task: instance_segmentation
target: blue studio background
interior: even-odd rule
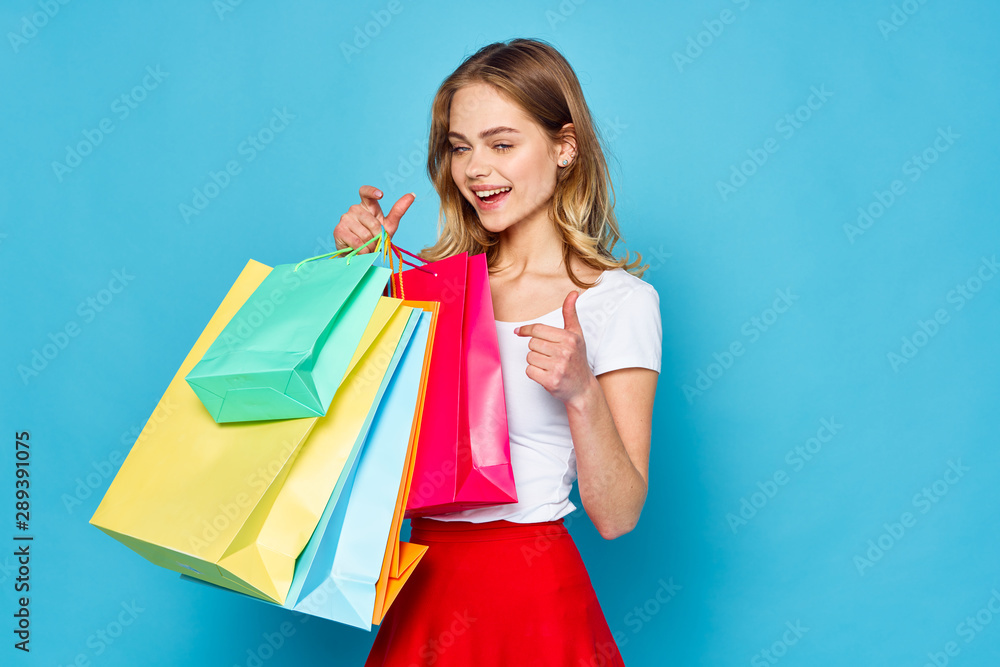
[[[1000,6],[984,0],[956,3],[920,0],[775,3],[756,0],[621,3],[575,0],[478,5],[456,2],[83,2],[8,0],[0,9],[0,271],[2,307],[2,613],[4,665],[361,665],[375,635],[185,583],[87,524],[120,463],[181,361],[247,260],[283,264],[326,251],[334,225],[365,183],[383,188],[387,205],[411,190],[418,195],[395,240],[416,250],[435,238],[438,203],[424,170],[430,101],[441,80],[475,49],[492,41],[527,35],[551,41],[573,64],[612,155],[618,213],[628,246],[652,265],[644,277],[660,292],[665,352],[656,403],[648,499],[638,529],[614,541],[602,540],[581,509],[567,520],[628,665],[1000,665],[1000,496],[997,422],[1000,312],[996,175]],[[31,433],[33,484],[30,656],[13,649],[14,435]],[[276,652],[259,649],[289,619],[297,623]]]

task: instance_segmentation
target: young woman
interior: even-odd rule
[[[431,546],[381,625],[366,665],[409,667],[415,665],[496,667],[622,665],[622,660],[577,549],[563,522],[575,508],[568,495],[576,479],[585,511],[602,536],[611,540],[635,528],[646,497],[653,403],[661,356],[661,326],[657,291],[641,279],[640,260],[616,259],[611,251],[620,237],[613,210],[613,193],[604,155],[576,75],[562,55],[544,41],[516,39],[482,47],[443,82],[433,103],[427,168],[441,200],[441,234],[436,244],[420,253],[425,260],[439,260],[459,252],[486,253],[502,366],[517,503],[412,519],[410,541]],[[352,205],[333,231],[338,247],[358,247],[384,228],[391,236],[415,195],[405,195],[384,215],[378,202],[383,192],[363,185],[360,204]]]

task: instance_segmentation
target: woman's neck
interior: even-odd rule
[[[566,272],[563,263],[563,242],[553,222],[546,217],[532,221],[526,221],[513,226],[501,232],[499,238],[496,265],[500,270],[516,274],[529,273],[550,274]]]

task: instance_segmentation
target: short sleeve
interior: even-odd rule
[[[593,371],[595,375],[624,368],[637,367],[645,368],[660,372],[662,353],[662,325],[657,290],[645,282],[635,278],[634,284],[619,302],[618,306],[608,318],[594,356]]]

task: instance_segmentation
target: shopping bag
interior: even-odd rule
[[[376,598],[372,624],[380,624],[408,578],[426,551],[427,546],[400,541],[399,537],[407,499],[411,488],[419,436],[421,429],[435,333],[441,304],[434,302],[403,301],[408,305],[421,308],[429,313],[431,317],[418,390],[400,488],[397,494],[389,536],[376,588]]]
[[[186,374],[270,272],[269,267],[250,260],[169,385],[153,414],[169,414],[167,420],[148,421],[90,522],[157,565],[182,572],[265,599],[281,598],[281,567],[288,568],[289,554],[272,551],[274,530],[288,525],[285,520],[303,512],[302,506],[280,501],[282,490],[297,489],[299,498],[311,498],[312,512],[318,518],[332,492],[329,488],[317,492],[297,485],[285,486],[305,441],[310,437],[319,418],[258,422],[216,424],[184,380]],[[373,399],[357,396],[353,409],[360,410],[365,419],[355,420],[324,447],[311,447],[308,462],[331,472],[335,482],[364,437],[373,407]],[[375,356],[366,349],[388,340],[393,350],[403,329],[385,330],[391,315],[384,310],[372,317],[348,365],[352,373],[373,372],[380,378]],[[317,523],[309,526],[297,521],[298,538],[303,545]],[[317,442],[326,442],[325,428]]]
[[[389,269],[372,265],[379,252],[357,255],[355,251],[344,257],[322,256],[294,264],[277,265],[248,299],[186,376],[186,380],[218,423],[324,416],[371,315],[388,282]],[[380,246],[387,237],[384,232],[378,239]]]
[[[293,584],[283,607],[365,629],[381,622],[393,601],[427,550],[426,546],[399,541],[399,536],[423,412],[421,408],[425,394],[439,304],[404,301],[414,308],[408,326],[413,332],[405,348],[401,345],[396,349],[399,360],[356,463],[347,474],[346,488],[340,498],[331,498],[317,527],[297,563]],[[184,573],[182,579],[202,583],[207,581]],[[237,588],[229,586],[227,590],[239,592]]]
[[[424,407],[424,425],[421,430],[410,495],[407,500],[406,517],[444,513],[484,506],[518,502],[510,459],[510,446],[498,344],[485,256],[461,254],[392,275],[393,287],[407,299],[437,301],[441,304]]]
[[[373,623],[380,623],[395,596],[426,551],[426,546],[399,542],[399,530],[411,463],[421,422],[417,407],[420,400],[426,346],[433,316],[420,312],[415,332],[387,392],[350,480],[351,489],[336,506],[329,505],[311,543],[303,553],[292,590],[297,598],[289,608],[369,630]]]
[[[252,584],[272,602],[283,603],[291,585],[296,561],[314,531],[327,504],[338,500],[345,486],[347,474],[354,464],[399,358],[396,348],[407,345],[409,309],[400,307],[401,300],[382,297],[350,365],[346,377],[334,397],[327,414],[319,419],[302,448],[270,507],[258,506],[219,562],[224,571]]]

